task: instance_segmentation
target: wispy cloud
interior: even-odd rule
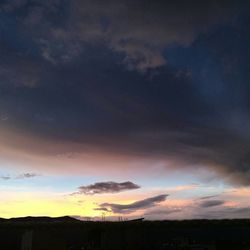
[[[203,202],[199,205],[204,208],[211,207],[219,206],[224,204],[226,202],[223,200],[208,200]]]
[[[248,206],[244,207],[218,207],[220,208],[212,211],[200,211],[196,217],[199,218],[215,219],[230,218],[234,219],[237,218],[249,218],[250,214],[250,207]]]
[[[186,191],[195,189],[199,187],[200,185],[201,184],[193,183],[189,185],[182,185],[167,189],[169,190],[167,191],[175,192],[182,191]]]
[[[162,208],[154,209],[149,211],[145,211],[147,212],[143,215],[146,217],[152,217],[156,216],[159,217],[163,217],[170,214],[175,213],[182,212],[183,210],[183,208],[179,207],[164,207]]]
[[[7,115],[0,115],[0,121],[7,121],[9,118]]]
[[[110,212],[110,210],[109,209],[104,207],[99,207],[101,208],[94,208],[95,211],[101,211],[106,212]]]
[[[9,175],[0,176],[0,179],[4,180],[17,179],[24,179],[36,177],[41,175],[40,174],[34,173],[24,173],[17,175],[13,176]]]
[[[202,200],[205,200],[217,197],[220,195],[210,195],[208,196],[204,196],[198,199]]]
[[[12,178],[9,176],[1,176],[0,179],[4,180],[8,180]]]
[[[15,178],[19,179],[32,178],[40,175],[36,173],[24,173],[19,175]]]

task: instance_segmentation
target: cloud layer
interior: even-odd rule
[[[244,1],[194,1],[169,3],[165,1],[104,1],[41,1],[37,0],[27,1],[3,1],[0,5],[1,34],[0,85],[0,148],[2,161],[48,171],[85,173],[92,171],[105,174],[115,171],[130,173],[137,171],[142,173],[158,164],[169,170],[180,170],[184,173],[189,172],[202,173],[204,169],[222,181],[236,185],[250,185],[250,122],[249,113],[250,109],[249,66],[249,32],[248,3]],[[203,175],[204,179],[209,180],[210,176]]]

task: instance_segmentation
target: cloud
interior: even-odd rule
[[[4,122],[8,120],[10,118],[6,115],[0,115],[0,121]]]
[[[184,185],[176,186],[172,188],[168,188],[168,191],[176,192],[181,191],[186,191],[196,189],[200,187],[200,184],[196,183],[193,183],[189,185]]]
[[[8,51],[12,49],[8,47],[6,48],[0,46],[0,51],[3,57],[0,61],[0,76],[3,81],[1,84],[4,86],[6,85],[10,85],[14,87],[24,87],[33,88],[39,85],[41,81],[41,77],[44,71],[44,67],[41,62],[33,59],[28,56],[22,51],[18,53],[23,54],[22,57],[19,55],[14,54],[16,53],[10,54]]]
[[[160,208],[147,211],[144,214],[144,216],[150,219],[155,218],[161,219],[167,217],[169,214],[178,213],[182,212],[184,208],[178,207],[164,207]]]
[[[111,211],[107,208],[103,207],[104,208],[94,208],[95,211],[101,211],[105,212],[109,212]]]
[[[207,200],[209,201],[205,201],[200,204],[201,207],[206,208],[218,206],[222,205],[226,202],[223,200]]]
[[[217,197],[220,195],[208,195],[210,196],[205,196],[198,199],[202,200],[205,200]]]
[[[221,219],[225,218],[229,219],[244,218],[242,219],[249,218],[250,214],[250,207],[248,206],[244,207],[222,207],[216,210],[210,211],[202,211],[195,215],[196,218],[216,219]]]
[[[117,171],[123,172],[123,166],[129,170],[142,172],[151,168],[156,164],[170,169],[188,172],[192,169],[198,174],[205,169],[221,180],[236,185],[250,185],[249,96],[247,47],[249,39],[247,32],[241,33],[241,27],[248,27],[249,23],[238,24],[234,18],[244,7],[246,1],[178,1],[174,3],[167,1],[99,1],[95,0],[71,1],[69,6],[62,5],[64,1],[17,1],[5,1],[10,7],[1,10],[1,33],[5,42],[1,43],[0,76],[2,80],[0,86],[1,113],[0,132],[1,139],[0,146],[1,154],[7,161],[36,168],[45,168],[49,171],[68,172],[69,168],[76,173]],[[33,17],[40,7],[38,20]],[[121,63],[130,69],[137,69],[128,72]],[[135,70],[147,71],[141,75]]]
[[[162,194],[164,195],[160,195],[145,199],[134,202],[130,204],[120,204],[108,203],[104,203],[100,204],[100,208],[104,208],[110,210],[115,213],[125,213],[123,214],[130,213],[135,212],[135,211],[148,208],[155,206],[160,203],[165,201],[168,195],[166,194]]]
[[[0,4],[0,8],[1,6],[3,10],[4,10],[8,12],[13,11],[18,8],[22,7],[23,6],[26,4],[27,4],[28,1],[26,0],[15,0],[11,1],[3,1],[2,7],[1,5]]]
[[[137,1],[124,0],[118,1],[111,0],[103,2],[96,0],[92,1],[88,0],[82,1],[81,0],[72,2],[72,12],[73,14],[70,18],[70,22],[75,24],[77,34],[79,38],[85,41],[91,41],[102,40],[106,41],[113,50],[125,54],[124,62],[130,67],[142,71],[151,68],[158,67],[165,64],[166,60],[163,55],[163,51],[166,46],[176,43],[187,46],[195,39],[197,35],[208,30],[216,24],[221,24],[230,21],[235,15],[239,6],[235,1],[211,1],[204,3],[197,1],[192,1],[186,2],[182,1],[178,1],[174,3],[163,1]]]
[[[24,174],[20,174],[15,176],[6,175],[8,176],[0,176],[0,179],[5,180],[18,179],[22,179],[33,178],[41,175],[34,173],[22,173]]]
[[[205,33],[210,30],[213,26],[230,22],[246,4],[245,2],[214,0],[205,2],[193,1],[178,1],[173,3],[164,1],[146,1],[140,0],[135,2],[130,0],[118,0],[120,1],[109,0],[104,2],[97,0],[79,0],[71,1],[67,6],[61,1],[35,1],[30,5],[24,0],[17,0],[12,3],[11,1],[4,5],[3,9],[8,12],[15,11],[25,6],[28,7],[28,13],[23,17],[23,23],[27,30],[35,27],[39,27],[38,31],[32,31],[33,39],[41,45],[42,56],[47,60],[54,64],[58,62],[66,62],[72,58],[79,56],[79,44],[86,43],[102,43],[112,50],[123,55],[123,63],[130,69],[136,69],[140,71],[144,71],[151,68],[156,68],[165,64],[164,49],[168,46],[176,43],[186,46],[192,43],[197,36],[201,33]],[[69,13],[63,12],[64,16],[62,21],[60,13],[66,8],[70,8]],[[55,25],[61,21],[64,25]]]
[[[33,178],[34,177],[41,176],[39,174],[35,173],[24,173],[19,175],[15,178],[20,179]]]
[[[1,176],[0,179],[5,180],[10,180],[12,178],[9,176]]]
[[[109,181],[107,182],[99,182],[89,185],[85,186],[81,186],[77,189],[79,190],[76,194],[94,195],[96,194],[115,193],[116,193],[124,191],[136,189],[140,188],[140,186],[129,181],[125,182],[118,183],[118,182]]]

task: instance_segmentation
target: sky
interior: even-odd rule
[[[245,218],[250,218],[250,34],[250,2],[242,0],[176,1],[129,0],[1,0],[0,6],[0,216],[5,218],[25,216],[73,216],[80,219],[106,220],[129,219],[143,217],[149,220]]]

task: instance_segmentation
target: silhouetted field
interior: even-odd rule
[[[232,250],[250,249],[250,220],[204,220],[170,221],[137,221],[115,222],[85,222],[76,220],[69,217],[53,218],[28,218],[30,217],[7,220],[0,220],[0,249],[7,250],[32,250],[30,249],[38,250],[42,249],[51,250],[112,250],[161,250],[168,249],[175,250],[180,249],[187,250],[191,249],[200,250],[225,249]]]

